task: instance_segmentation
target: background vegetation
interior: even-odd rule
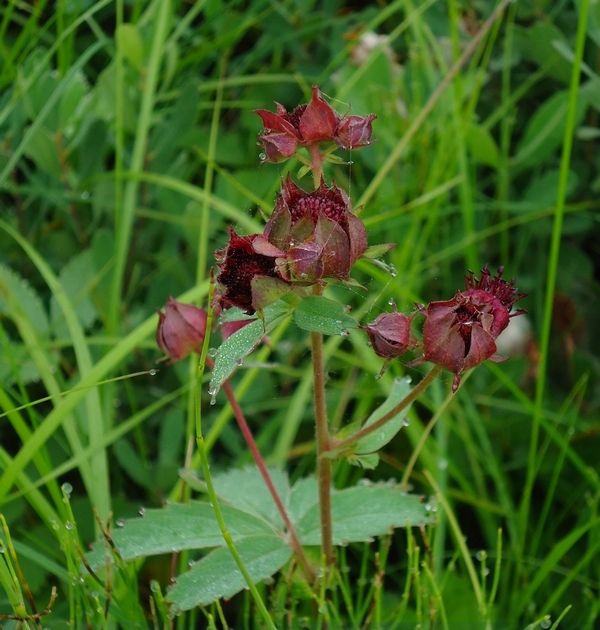
[[[368,322],[395,302],[407,312],[415,303],[451,298],[467,270],[503,264],[525,292],[529,326],[510,348],[511,361],[479,367],[452,397],[450,374],[410,410],[410,424],[386,448],[377,469],[364,471],[340,460],[333,472],[339,489],[362,480],[400,479],[415,448],[419,458],[409,478],[415,491],[432,497],[437,525],[343,551],[347,587],[331,597],[346,626],[428,623],[433,608],[439,624],[480,620],[477,587],[494,600],[491,616],[497,628],[548,627],[569,606],[560,628],[595,628],[600,610],[599,420],[600,278],[598,119],[600,111],[600,16],[595,5],[578,37],[582,1],[517,0],[509,5],[423,119],[425,105],[496,6],[491,0],[439,0],[356,3],[331,0],[88,1],[20,3],[9,1],[0,19],[0,473],[0,502],[25,578],[41,611],[56,584],[59,596],[43,627],[64,627],[68,620],[102,626],[106,594],[89,576],[79,582],[77,544],[88,545],[98,534],[92,511],[120,519],[183,496],[179,476],[192,428],[189,362],[156,368],[155,311],[171,295],[202,304],[214,250],[225,245],[228,224],[245,233],[260,231],[285,171],[298,172],[299,164],[258,166],[260,120],[251,110],[307,102],[312,84],[318,84],[339,112],[376,113],[374,146],[347,156],[351,166],[330,166],[330,172],[362,208],[371,243],[397,242],[386,258],[390,270],[360,263],[354,275],[367,291],[336,288],[337,296]],[[297,479],[315,468],[307,333],[281,326],[234,376],[234,385],[266,459]],[[421,374],[395,361],[382,379],[374,380],[381,367],[359,332],[327,339],[329,409],[334,426],[363,419],[387,396],[394,376]],[[114,575],[111,615],[126,627],[144,626],[151,580],[165,587],[174,568],[166,555]],[[205,421],[213,471],[243,466],[252,460],[221,396],[213,407],[206,398]],[[284,577],[261,587],[282,627],[292,607],[297,625],[313,613],[309,596]],[[249,598],[244,594],[206,612],[237,627],[256,627]],[[577,42],[585,45],[580,84],[569,87]],[[570,111],[575,129],[570,161],[561,163]],[[205,623],[200,613],[178,618],[178,628]],[[0,590],[0,614],[10,614],[10,593]],[[425,426],[434,415],[438,423],[424,442]]]

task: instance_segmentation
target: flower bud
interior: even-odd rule
[[[410,332],[410,318],[402,313],[394,312],[392,313],[384,313],[380,315],[372,322],[364,327],[371,342],[373,349],[378,356],[388,359],[396,358],[402,355],[411,347]]]
[[[156,335],[157,346],[170,358],[171,363],[183,359],[193,351],[200,351],[206,333],[207,315],[206,311],[191,305],[181,303],[169,296],[164,308],[164,313],[158,310],[159,320]]]

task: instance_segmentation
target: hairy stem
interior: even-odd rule
[[[334,563],[332,536],[331,493],[332,473],[331,469],[332,463],[331,459],[325,456],[329,446],[329,433],[325,394],[325,379],[323,349],[323,337],[321,333],[311,332],[311,339],[314,391],[315,419],[317,455],[317,466],[321,530],[321,551],[328,565]],[[317,295],[321,293],[320,285],[314,285],[313,292]]]
[[[337,450],[353,444],[357,442],[364,437],[376,431],[392,419],[401,411],[409,405],[415,400],[428,388],[441,372],[442,368],[436,364],[427,374],[411,391],[407,396],[388,412],[371,425],[362,428],[349,437],[339,441],[334,439],[330,440],[328,450]]]

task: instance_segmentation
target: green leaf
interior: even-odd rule
[[[343,305],[337,302],[333,301],[321,296],[309,296],[301,301],[294,312],[294,320],[299,327],[305,330],[318,332],[330,335],[347,335],[348,328],[358,328],[358,322],[347,314]]]
[[[467,128],[465,139],[468,149],[475,160],[492,167],[497,167],[499,163],[499,152],[495,141],[490,132],[485,128],[472,122]]]
[[[191,609],[197,606],[209,604],[218,599],[231,597],[247,586],[228,548],[223,547],[214,551],[195,564],[192,569],[177,578],[176,584],[168,589],[166,599],[173,604],[172,613]],[[246,538],[235,545],[249,574],[254,582],[269,578],[275,573],[290,559],[292,552],[290,547],[281,537],[272,535],[261,536],[259,535]]]
[[[264,519],[278,529],[283,528],[283,523],[274,501],[269,492],[261,473],[256,466],[248,466],[243,469],[233,469],[227,472],[213,476],[213,483],[218,496],[225,501],[239,509],[253,515]],[[285,504],[290,491],[288,477],[285,472],[277,468],[273,468],[268,471],[279,496]]]
[[[89,87],[83,71],[78,71],[71,79],[65,88],[60,101],[59,114],[59,125],[62,130],[70,123],[73,116],[80,106],[84,98],[89,93]]]
[[[91,251],[84,251],[70,260],[62,269],[58,278],[73,307],[82,328],[87,328],[91,326],[98,316],[97,310],[90,296],[90,291],[95,279],[95,271]],[[58,337],[68,338],[69,330],[63,313],[55,297],[51,298],[50,306],[51,320],[54,334]]]
[[[0,265],[0,312],[10,318],[15,317],[7,305],[11,302],[4,297],[8,292],[20,308],[27,316],[38,334],[42,335],[47,332],[49,325],[44,305],[38,295],[31,287],[27,281],[22,278],[17,273],[5,266]]]
[[[361,455],[373,453],[377,451],[390,441],[404,425],[410,406],[408,405],[389,421],[378,430],[366,436],[359,441],[354,450],[354,454]],[[411,392],[410,379],[398,377],[394,380],[391,392],[385,402],[369,416],[363,427],[368,427],[374,423],[390,411]]]
[[[397,244],[393,243],[384,243],[382,244],[374,245],[367,248],[367,250],[362,254],[362,258],[375,259],[385,254],[393,248]]]
[[[113,541],[122,558],[128,560],[159,554],[176,552],[187,549],[197,549],[222,546],[224,541],[212,508],[208,503],[192,502],[187,504],[173,503],[164,508],[146,510],[140,518],[125,520],[111,535]],[[233,540],[240,540],[249,536],[273,535],[273,530],[262,520],[242,511],[223,504],[221,507],[224,519]],[[86,557],[92,569],[105,565],[107,553],[103,542],[95,542],[92,550]]]
[[[370,541],[372,537],[387,534],[394,528],[423,524],[429,520],[426,508],[418,496],[405,494],[399,490],[397,486],[379,485],[359,486],[332,493],[333,544],[340,545],[352,542]],[[314,505],[296,525],[301,543],[305,545],[320,545],[321,537],[318,501]]]
[[[264,309],[264,321],[258,319],[246,325],[231,336],[221,345],[215,358],[209,388],[211,395],[215,396],[223,384],[243,361],[258,345],[265,335],[277,325],[289,312],[289,307],[283,300]]]
[[[116,33],[117,46],[122,49],[123,55],[139,72],[143,66],[144,51],[143,42],[139,32],[136,26],[130,23],[124,23],[118,26]]]
[[[569,96],[567,91],[561,91],[548,98],[537,110],[530,120],[524,133],[513,161],[515,167],[529,168],[538,165],[554,151],[562,142],[564,131]],[[581,124],[587,105],[587,98],[580,98],[577,103],[576,118],[576,125]]]
[[[34,130],[32,134],[24,148],[23,153],[33,161],[39,169],[53,176],[59,177],[61,173],[61,165],[56,142],[52,133],[45,126],[41,126]]]

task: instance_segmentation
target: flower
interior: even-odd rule
[[[288,283],[279,276],[276,267],[276,258],[285,254],[274,246],[261,234],[238,236],[233,229],[229,227],[229,241],[225,248],[215,252],[219,268],[217,283],[219,287],[218,300],[221,308],[238,307],[251,315],[283,295],[289,290]]]
[[[514,304],[527,294],[522,293],[518,294],[514,284],[514,277],[510,283],[502,279],[504,268],[500,267],[496,276],[492,279],[487,264],[482,271],[481,279],[476,279],[471,271],[466,278],[466,291],[457,292],[454,298],[448,301],[432,302],[422,311],[426,317],[423,331],[424,361],[430,361],[454,373],[453,391],[457,391],[460,381],[460,374],[488,359],[498,362],[506,359],[496,355],[497,347],[495,341],[499,335],[508,325],[511,317],[523,314],[524,310],[511,311]]]
[[[276,112],[260,109],[255,111],[262,119],[266,133],[259,135],[265,154],[263,162],[280,162],[293,156],[298,148],[317,143],[334,141],[345,149],[358,148],[372,143],[372,121],[377,117],[373,114],[365,117],[355,116],[341,116],[324,100],[318,87],[315,84],[312,88],[312,95],[309,103],[298,106],[290,113],[280,104],[276,102]]]
[[[374,321],[368,324],[363,328],[367,333],[374,351],[379,356],[388,359],[397,358],[406,352],[410,347],[414,345],[410,338],[410,330],[411,318],[404,314],[396,312],[380,314]]]
[[[156,342],[160,349],[169,357],[171,363],[183,359],[193,351],[200,350],[206,333],[207,315],[206,311],[197,307],[179,302],[169,296],[164,308],[165,312],[158,311],[159,320],[156,335]]]
[[[272,245],[284,253],[277,261],[279,275],[288,282],[310,285],[323,278],[347,279],[353,264],[367,250],[367,236],[363,222],[352,213],[348,195],[334,184],[330,189],[322,180],[318,189],[309,193],[297,186],[288,175],[282,186],[273,212],[265,228],[264,234]]]

